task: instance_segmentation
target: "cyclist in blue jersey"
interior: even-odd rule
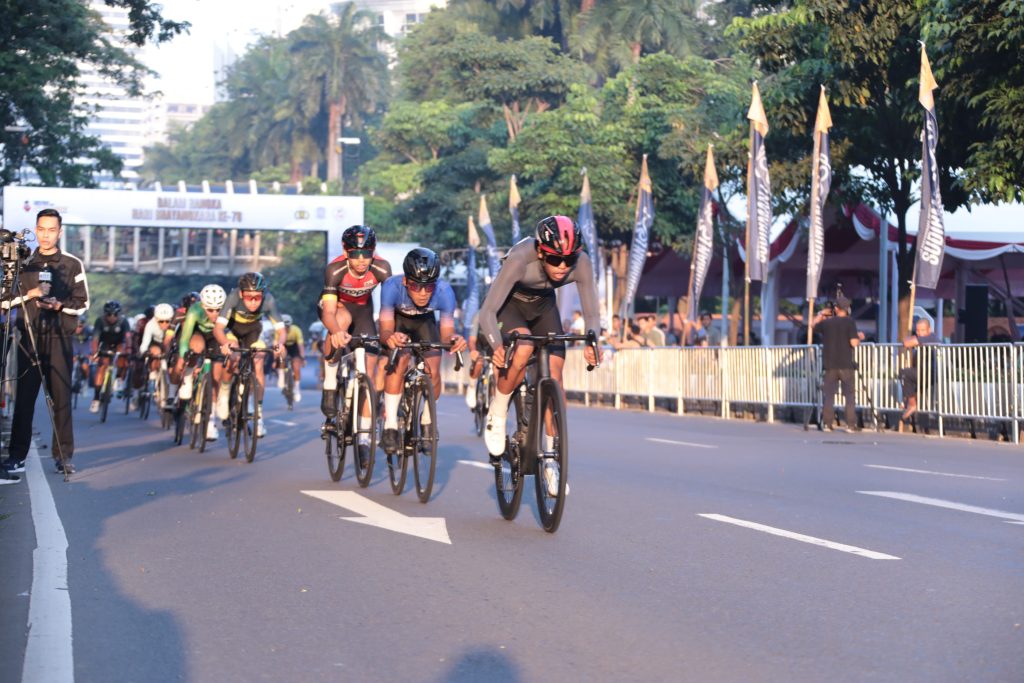
[[[456,353],[466,348],[465,339],[455,333],[454,314],[456,299],[450,283],[440,278],[440,261],[437,253],[425,248],[416,248],[409,252],[403,262],[403,275],[395,275],[382,284],[379,318],[380,336],[383,344],[392,349],[411,341],[440,342],[443,338],[453,344],[449,352]],[[395,453],[399,442],[397,412],[401,397],[403,379],[409,360],[409,352],[401,352],[398,357],[395,370],[385,377],[385,423],[381,441],[382,448],[389,454]],[[433,379],[435,398],[440,395],[440,350],[424,352],[428,372]]]

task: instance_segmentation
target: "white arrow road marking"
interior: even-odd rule
[[[933,475],[960,478],[993,481],[1007,481],[1006,479],[973,475],[958,474],[934,471],[916,469],[882,465],[872,464],[866,464],[865,467],[871,468]]]
[[[451,544],[446,528],[445,518],[432,518],[409,517],[370,500],[353,491],[300,491],[304,494],[346,509],[362,516],[356,517],[343,517],[342,519],[447,544]]]
[[[958,503],[955,502],[903,493],[880,491],[857,491],[857,493],[911,502],[978,514],[1024,523],[1024,514],[1020,514]]]
[[[277,419],[269,419],[270,422],[286,426],[293,427],[299,424],[296,422],[289,421]]]
[[[856,555],[870,559],[883,560],[898,560],[902,558],[886,554],[793,532],[739,519],[717,514],[698,514],[702,517],[760,531],[771,534]]]
[[[459,460],[458,463],[475,467],[482,469],[485,469],[493,471],[494,467],[488,463],[484,462],[477,461],[471,460]]]
[[[689,442],[649,437],[645,440],[652,442],[676,445],[687,446],[696,448],[713,449],[717,449],[718,445],[712,445]]]

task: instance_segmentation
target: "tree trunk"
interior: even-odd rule
[[[338,181],[341,176],[341,154],[338,140],[341,130],[342,103],[338,101],[330,104],[328,118],[328,137],[326,150],[327,168],[327,181]]]
[[[728,346],[737,346],[739,333],[741,311],[743,302],[741,297],[738,296],[733,298],[728,324]]]
[[[633,64],[637,64],[640,60],[642,52],[642,44],[638,42],[631,44],[631,48],[632,58]]]
[[[587,12],[594,8],[596,4],[596,0],[582,0],[581,4],[580,13],[582,14]]]
[[[294,158],[291,163],[291,167],[290,178],[289,182],[293,184],[298,182],[301,178],[301,174],[300,161]]]

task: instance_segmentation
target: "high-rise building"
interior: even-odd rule
[[[385,33],[396,38],[403,36],[414,26],[422,21],[432,8],[445,8],[448,0],[354,0],[358,8],[375,12],[378,16],[378,20]]]

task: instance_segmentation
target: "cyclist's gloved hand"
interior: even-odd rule
[[[401,345],[408,343],[409,339],[406,334],[398,332],[394,332],[387,338],[386,344],[389,348],[394,349]]]
[[[330,340],[332,348],[341,348],[347,345],[351,341],[351,336],[347,331],[342,330],[330,334]]]
[[[603,357],[603,352],[599,351],[596,355],[594,348],[588,345],[584,349],[584,359],[588,365],[596,366]]]
[[[453,335],[450,340],[451,345],[452,345],[449,352],[453,354],[465,350],[467,346],[465,339],[459,335]]]

